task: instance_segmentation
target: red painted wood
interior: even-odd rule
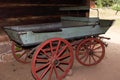
[[[54,80],[62,80],[67,74],[71,68],[73,64],[73,49],[70,43],[67,41],[61,38],[53,38],[51,39],[50,39],[44,42],[37,48],[35,53],[33,57],[32,64],[32,72],[36,80],[44,80],[44,79],[48,80],[52,80],[54,76]]]
[[[104,45],[102,41],[96,38],[87,38],[89,39],[84,39],[78,46],[76,52],[76,58],[79,63],[86,66],[90,66],[95,65],[101,62],[101,61],[104,57],[105,53],[105,49]]]

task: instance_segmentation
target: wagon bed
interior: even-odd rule
[[[62,18],[63,21],[59,23],[54,23],[40,24],[26,25],[16,26],[4,27],[4,28],[11,40],[12,40],[23,46],[30,46],[38,44],[50,38],[59,37],[67,39],[72,39],[79,38],[79,39],[86,36],[91,36],[95,35],[104,34],[109,28],[111,24],[111,21],[107,21],[107,25],[103,25],[106,24],[105,19],[104,21],[102,20],[98,21],[98,18],[77,18],[73,18],[72,16],[72,20],[68,18],[71,18],[71,17],[65,17],[67,18]],[[76,19],[78,20],[73,20]],[[82,20],[84,21],[79,21]]]

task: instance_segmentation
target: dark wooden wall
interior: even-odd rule
[[[87,4],[86,1],[87,0],[0,0],[1,3],[32,3],[32,4],[36,3],[34,4],[38,3],[41,4],[39,3],[44,4],[83,4],[81,5]]]
[[[60,17],[62,16],[66,16],[68,15],[68,11],[60,11],[59,8],[62,7],[67,7],[71,6],[69,7],[76,6],[89,6],[89,0],[0,0],[0,26],[13,25],[19,25],[28,24],[45,23],[58,22],[60,21]],[[89,10],[81,10],[83,11],[79,11],[77,12],[75,11],[70,11],[69,17],[70,16],[77,16],[78,13],[79,12],[79,16],[86,16],[86,13],[89,13]]]

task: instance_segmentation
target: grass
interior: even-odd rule
[[[120,11],[120,5],[118,4],[116,4],[112,6],[113,11],[114,10],[116,10]]]

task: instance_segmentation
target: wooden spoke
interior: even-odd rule
[[[48,40],[47,40],[41,44],[35,52],[37,52],[34,55],[32,63],[32,70],[33,76],[34,76],[36,80],[44,80],[42,79],[52,80],[53,78],[57,78],[53,80],[62,80],[67,74],[71,68],[73,64],[73,49],[70,43],[67,41],[63,39],[59,38],[53,38]],[[41,56],[45,55],[46,56],[45,58]],[[36,67],[37,64],[37,69]],[[41,73],[43,74],[40,74]]]
[[[60,65],[58,66],[57,66],[62,72],[66,72],[65,71]]]
[[[41,49],[41,50],[45,56],[46,55],[49,59],[50,57],[44,49]]]
[[[18,45],[14,42],[12,42],[12,47],[11,45],[12,51],[12,53],[14,57],[18,62],[26,64],[26,63],[30,63],[31,62],[31,58],[28,57],[30,53],[30,50],[28,49],[24,49],[19,46],[18,48]]]
[[[96,38],[90,38],[83,40],[78,46],[76,52],[76,58],[79,63],[86,66],[91,66],[99,63],[103,58],[105,54],[105,49],[104,45],[102,41]],[[83,48],[84,46],[85,48],[84,49],[87,49],[84,51],[88,51],[87,52],[86,54],[88,55],[82,55],[84,56],[78,55],[83,53],[79,51],[83,51]],[[99,59],[94,58],[96,57]],[[98,54],[97,53],[99,53],[99,57]]]
[[[37,62],[45,63],[50,62],[46,59],[41,59],[43,58],[39,59],[36,59],[36,63]]]
[[[96,60],[93,55],[91,56],[95,63],[96,63]]]
[[[89,56],[89,64],[91,64],[91,56]]]
[[[58,60],[62,60],[67,58],[70,57],[70,54],[64,53],[66,54],[64,54],[58,58]]]
[[[100,49],[101,48],[101,44],[99,47],[92,49],[95,50]]]
[[[69,62],[61,61],[60,60],[60,64],[69,65]]]
[[[54,56],[53,48],[52,41],[50,43],[50,48],[52,56]]]
[[[40,78],[41,79],[44,77],[49,70],[51,66],[49,65],[44,71],[41,75]]]
[[[64,46],[60,52],[57,56],[58,58],[61,54],[62,56],[62,53],[66,50],[67,46],[68,45]]]
[[[59,41],[56,49],[56,56],[58,53],[58,51],[60,47],[61,43],[61,41]]]
[[[52,80],[51,79],[53,72],[54,66],[51,66],[51,67],[49,75],[48,80]]]
[[[48,64],[45,64],[37,68],[36,67],[36,72],[37,72],[48,66],[49,66],[50,63],[46,63]]]
[[[95,54],[92,55],[96,57],[98,58],[102,58],[101,57]]]
[[[102,53],[102,51],[94,51],[95,55],[97,53]]]
[[[84,62],[85,64],[88,59],[89,58],[88,55],[87,55],[84,60],[83,62]]]
[[[20,58],[25,55],[27,51],[25,51],[19,56],[17,57]]]

